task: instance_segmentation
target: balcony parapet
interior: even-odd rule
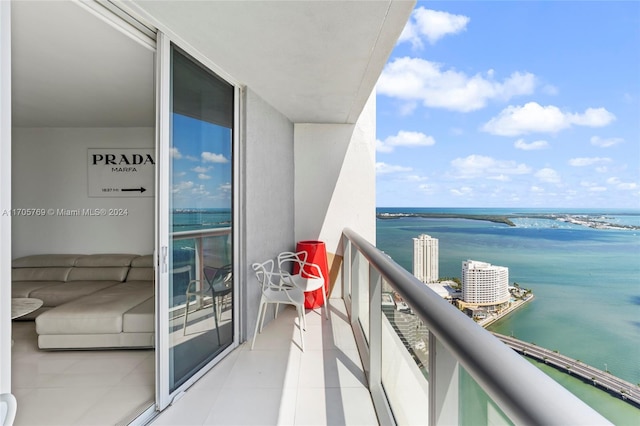
[[[343,242],[345,263],[343,273],[344,291],[355,290],[345,296],[345,300],[350,300],[356,317],[360,315],[362,303],[368,304],[368,318],[351,318],[352,325],[363,324],[371,330],[367,338],[356,340],[368,346],[360,349],[370,370],[368,376],[373,399],[383,423],[394,423],[393,409],[386,398],[381,398],[376,390],[385,387],[380,384],[380,362],[377,358],[380,351],[380,336],[376,337],[376,329],[381,329],[381,286],[382,280],[401,296],[403,300],[428,328],[429,366],[428,370],[429,392],[429,424],[434,425],[452,421],[457,424],[458,414],[453,414],[465,401],[459,399],[458,392],[450,390],[458,387],[458,364],[464,369],[513,423],[521,425],[535,424],[554,425],[594,425],[611,424],[608,420],[508,347],[490,333],[447,302],[381,251],[351,229],[344,229]],[[368,287],[364,296],[368,300],[351,300],[352,296],[359,299],[364,291],[357,290],[357,274],[351,274],[350,259],[354,259],[354,252],[362,256],[368,264]],[[381,405],[381,399],[385,402],[386,406]]]

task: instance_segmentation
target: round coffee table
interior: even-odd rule
[[[43,301],[39,299],[33,298],[12,298],[11,313],[11,319],[15,319],[28,314],[38,309],[43,305]]]

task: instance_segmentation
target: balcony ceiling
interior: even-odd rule
[[[135,1],[136,5],[159,21],[164,28],[179,34],[185,34],[184,40],[220,66],[240,83],[245,84],[294,122],[352,122],[357,118],[383,67],[413,7],[413,1],[276,1],[160,2]]]
[[[376,1],[136,1],[119,3],[122,7],[142,16],[143,20],[170,34],[179,34],[181,45],[187,44],[209,60],[224,75],[231,76],[235,83],[245,85],[294,122],[352,123],[357,119],[414,5],[413,1]],[[75,4],[49,1],[45,2],[12,2],[13,116],[15,126],[152,126],[154,122],[153,87],[153,53]]]

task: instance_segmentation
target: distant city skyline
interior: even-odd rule
[[[377,84],[377,207],[459,207],[640,208],[640,17],[640,2],[418,2]]]

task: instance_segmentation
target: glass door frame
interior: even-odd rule
[[[186,48],[187,44],[158,30],[156,44],[156,159],[156,242],[155,256],[156,262],[156,410],[162,411],[223,358],[237,347],[240,341],[240,300],[242,296],[239,284],[239,253],[241,252],[239,235],[240,213],[239,179],[240,175],[240,103],[242,90],[239,84],[220,72],[215,65],[192,49]],[[233,342],[214,359],[170,393],[170,369],[169,306],[169,251],[171,237],[169,230],[170,219],[171,169],[170,143],[171,139],[171,48],[172,44],[185,52],[210,71],[234,87],[234,109],[232,147],[233,166],[232,201],[233,223],[232,227],[233,267]]]
[[[0,159],[0,212],[11,211],[11,180],[12,176],[11,145],[12,136],[11,107],[11,2],[0,1]],[[0,393],[11,393],[11,335],[12,331],[11,320],[11,247],[12,243],[11,234],[11,215],[1,215],[0,220]]]

